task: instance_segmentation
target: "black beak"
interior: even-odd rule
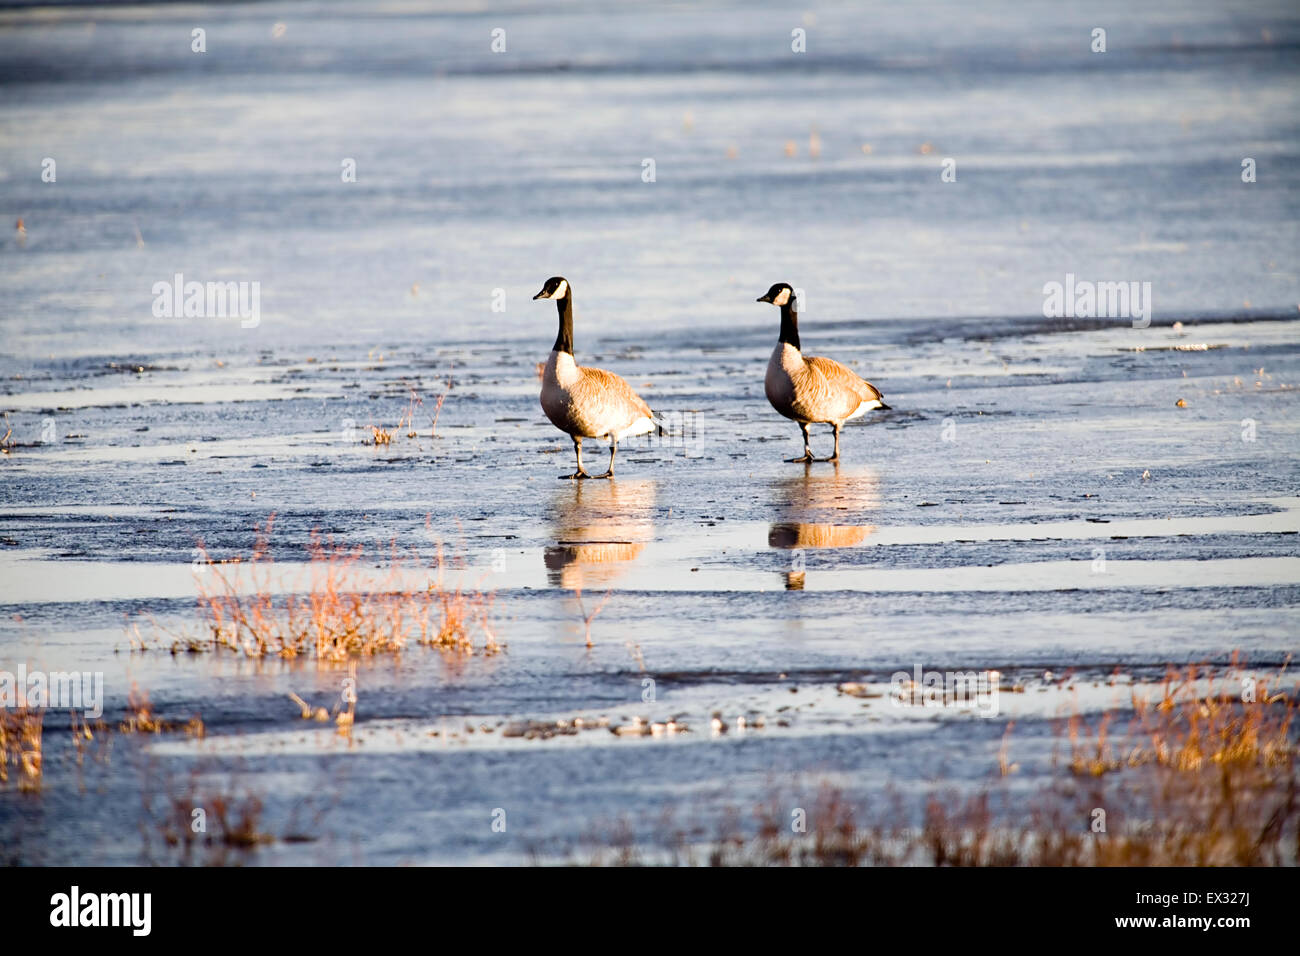
[[[764,294],[766,295],[759,297],[754,301],[759,302],[766,302],[770,304],[771,300],[768,295]]]
[[[543,289],[533,296],[533,300],[541,299],[546,297],[546,291],[547,290]]]

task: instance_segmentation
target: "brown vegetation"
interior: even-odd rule
[[[42,748],[44,713],[44,708],[22,707],[12,709],[0,707],[0,783],[8,783],[11,765],[18,775],[18,786],[21,791],[32,792],[40,790],[43,776],[43,752]]]
[[[240,576],[242,561],[230,573],[211,561],[199,577],[200,605],[207,636],[196,649],[225,649],[253,658],[312,656],[320,662],[342,663],[361,657],[400,653],[413,643],[463,654],[499,652],[489,618],[491,594],[446,586],[441,548],[425,588],[410,585],[411,572],[419,568],[418,556],[393,547],[383,556],[385,566],[378,581],[368,580],[361,565],[365,549],[339,547],[314,532],[309,547],[309,586],[303,594],[277,595],[273,579],[274,563],[269,553],[272,517],[259,532],[247,575]]]
[[[592,862],[622,865],[658,862],[718,865],[1145,866],[1227,866],[1296,865],[1300,860],[1300,793],[1296,760],[1295,691],[1278,692],[1285,669],[1271,682],[1247,677],[1235,665],[1219,678],[1203,667],[1170,673],[1154,705],[1134,696],[1128,728],[1118,737],[1113,730],[1122,717],[1116,709],[1101,714],[1092,730],[1077,713],[1062,724],[1070,749],[1067,778],[1052,783],[1028,802],[996,784],[975,792],[933,792],[916,827],[900,799],[866,814],[835,787],[824,787],[805,809],[791,797],[773,799],[753,813],[754,825],[747,830],[734,812],[710,840],[666,828],[657,855],[637,845],[625,824],[591,843],[600,846]],[[998,780],[1004,784],[1012,769],[1005,734],[998,752]]]

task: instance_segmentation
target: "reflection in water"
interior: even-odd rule
[[[553,524],[557,543],[545,549],[544,559],[550,585],[568,589],[605,586],[622,574],[653,537],[653,511],[656,489],[654,480],[580,481],[562,488],[553,502]]]
[[[823,548],[849,547],[860,544],[873,529],[869,526],[842,526],[822,524],[772,523],[769,532],[769,547],[784,549]]]
[[[852,547],[861,544],[874,530],[874,526],[846,523],[879,506],[878,479],[874,470],[861,468],[843,469],[835,462],[833,472],[815,471],[813,465],[806,465],[801,476],[783,479],[775,485],[777,511],[783,519],[770,524],[768,539],[769,547],[793,551],[788,569],[783,574],[786,590],[803,590],[806,576],[803,549]]]

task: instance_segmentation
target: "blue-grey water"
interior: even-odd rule
[[[603,4],[555,1],[540,5],[275,3],[0,9],[0,370],[10,447],[0,464],[0,668],[103,671],[106,718],[119,721],[134,683],[172,720],[202,714],[207,738],[112,736],[110,753],[76,760],[63,712],[46,714],[42,792],[0,784],[0,841],[6,863],[170,861],[157,824],[166,793],[253,793],[272,841],[237,862],[415,863],[559,858],[619,822],[653,843],[666,813],[706,836],[730,807],[747,813],[780,787],[802,800],[828,780],[860,798],[990,782],[1009,717],[1019,774],[997,784],[1021,796],[1054,781],[1055,716],[1129,702],[1125,681],[1198,660],[1275,669],[1297,648],[1300,598],[1300,284],[1300,12],[1292,3],[1231,3]],[[246,556],[269,515],[277,561],[301,562],[312,530],[373,547],[447,548],[470,585],[490,590],[501,655],[454,661],[424,647],[359,665],[353,740],[299,719],[290,691],[318,704],[336,700],[345,670],[214,655],[129,654],[128,634],[199,630],[193,563],[200,540],[215,557]],[[575,287],[577,358],[625,375],[676,433],[622,448],[615,482],[563,483],[572,447],[540,414],[536,368],[554,339],[554,307],[530,297],[555,273]],[[753,299],[779,280],[803,289],[803,349],[852,364],[892,406],[846,428],[841,464],[793,465],[799,430],[768,407],[761,385],[777,314]],[[1003,693],[995,719],[958,709],[923,714],[835,689],[919,668],[998,671],[1026,693]],[[1149,287],[1149,317],[1045,317],[1044,286],[1068,278]],[[257,283],[258,311],[248,318],[159,314],[157,285],[183,281]],[[504,737],[512,722],[637,718],[688,723],[684,735]],[[413,389],[440,413],[398,428]],[[372,424],[394,432],[391,446],[363,446]]]

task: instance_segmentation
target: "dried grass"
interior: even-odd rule
[[[585,646],[589,648],[594,646],[592,635],[592,626],[595,619],[601,612],[612,594],[612,589],[607,591],[601,601],[589,614],[586,610],[582,597],[582,591],[581,587],[576,587],[573,592],[578,606],[580,618],[582,622],[584,630]]]
[[[407,408],[396,429],[400,431],[404,424],[408,428],[407,437],[414,438],[418,436],[415,426],[416,411],[423,410],[429,416],[430,424],[430,438],[436,438],[436,428],[440,413],[447,396],[453,385],[453,379],[449,376],[442,392],[434,401],[433,412],[429,413],[422,398],[414,386],[408,384],[409,394]]]
[[[1262,680],[1247,685],[1236,662],[1220,676],[1208,668],[1190,665],[1183,671],[1171,669],[1166,676],[1159,701],[1153,704],[1135,694],[1132,699],[1133,716],[1124,738],[1114,742],[1110,728],[1117,716],[1112,710],[1102,714],[1094,734],[1079,715],[1069,719],[1070,767],[1075,774],[1099,776],[1127,767],[1154,765],[1193,772],[1217,766],[1235,767],[1256,766],[1267,768],[1292,761],[1296,751],[1292,739],[1296,702]],[[1280,684],[1286,672],[1283,667],[1274,684]]]
[[[175,863],[215,866],[243,863],[259,847],[275,842],[275,837],[263,829],[261,819],[264,803],[259,796],[246,789],[237,789],[234,784],[199,786],[196,773],[184,791],[166,793],[160,814],[153,811],[153,798],[146,789],[146,811],[148,821],[166,846],[176,855]],[[149,857],[151,841],[146,829],[144,852]]]
[[[128,693],[127,715],[118,727],[119,732],[127,734],[137,734],[142,733],[157,734],[183,730],[192,737],[202,739],[205,735],[205,726],[200,716],[196,715],[184,724],[159,718],[155,713],[149,695],[133,683]],[[90,724],[83,724],[80,729],[81,733],[90,734],[91,730]],[[79,731],[74,716],[73,734],[75,739]]]
[[[18,776],[18,789],[24,792],[35,792],[41,789],[43,777],[43,738],[44,708],[23,707],[14,709],[0,708],[0,783],[8,783],[11,765]]]
[[[420,563],[418,556],[392,546],[384,557],[385,570],[377,583],[368,579],[361,564],[366,552],[361,546],[344,548],[313,533],[309,547],[309,587],[301,594],[276,595],[273,585],[275,565],[269,554],[273,516],[259,532],[246,576],[222,571],[222,565],[209,562],[208,573],[199,578],[200,604],[208,637],[197,645],[203,650],[224,649],[255,659],[313,657],[319,662],[342,663],[362,657],[400,653],[414,643],[460,654],[494,654],[501,650],[489,621],[492,594],[445,586],[443,554],[440,547],[431,578],[425,588],[411,587],[408,572]]]
[[[1053,781],[1030,800],[996,785],[977,792],[933,792],[926,801],[918,828],[911,826],[907,809],[897,797],[868,817],[834,787],[825,786],[805,812],[792,797],[774,798],[753,812],[754,825],[747,829],[733,810],[709,840],[662,827],[658,862],[736,866],[804,865],[1053,866],[1274,866],[1300,863],[1300,811],[1294,693],[1279,692],[1285,669],[1273,680],[1247,686],[1236,662],[1220,677],[1198,666],[1169,674],[1158,701],[1149,705],[1135,696],[1129,713],[1103,712],[1091,730],[1077,713],[1066,721],[1070,751],[1066,779]],[[626,824],[587,844],[601,846],[591,863],[643,864],[651,851],[637,846]],[[1014,770],[1005,733],[998,752],[997,780],[1002,781]],[[792,812],[806,823],[806,832],[792,824]],[[1117,735],[1114,728],[1131,715],[1127,730]]]

